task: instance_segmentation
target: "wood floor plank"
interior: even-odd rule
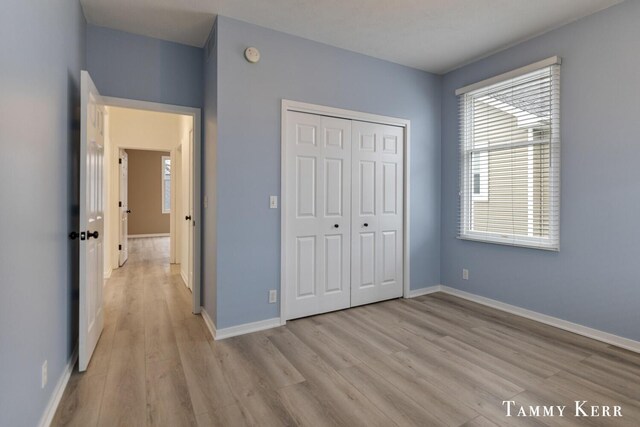
[[[146,388],[147,426],[196,426],[196,420],[191,401],[189,390],[179,358],[154,361],[148,361],[146,371]]]
[[[382,426],[393,424],[391,420],[377,408],[361,393],[331,367],[325,363],[310,349],[292,333],[286,332],[268,337],[282,353],[286,354],[290,361],[309,383],[309,387],[320,390],[314,394],[318,397],[322,395],[326,405],[333,407],[349,425]]]
[[[96,426],[98,422],[106,375],[102,374],[87,376],[76,371],[72,375],[70,379],[54,418],[51,425],[55,427],[61,426],[80,427]]]
[[[142,331],[131,331],[126,329],[117,332],[114,341],[111,360],[107,374],[98,426],[115,426],[144,425],[146,421],[146,401],[144,335]]]
[[[446,336],[434,341],[436,344],[452,353],[473,363],[504,377],[513,383],[525,388],[529,385],[543,381],[547,376],[538,375],[535,370],[529,370],[526,366],[523,368],[501,358],[485,352],[463,342],[453,337]]]
[[[361,392],[379,409],[394,422],[400,426],[415,426],[436,425],[440,422],[424,408],[412,400],[408,396],[365,365],[359,365],[343,369],[339,373],[343,376]]]
[[[356,358],[343,346],[333,341],[326,335],[312,322],[307,319],[302,319],[287,322],[287,330],[291,331],[299,339],[311,349],[328,364],[333,368],[337,370],[360,363],[360,361]]]
[[[305,379],[271,342],[266,334],[260,332],[242,337],[237,341],[244,352],[245,356],[261,373],[268,382],[276,389],[304,381]]]
[[[282,388],[278,391],[285,406],[297,425],[310,427],[337,426],[345,425],[345,421],[343,421],[328,399],[324,396],[318,394],[318,389],[307,382],[303,382]]]
[[[479,416],[462,425],[461,427],[497,427],[498,425],[492,422],[483,416]]]

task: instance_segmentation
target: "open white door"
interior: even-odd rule
[[[103,241],[104,227],[103,184],[104,128],[104,104],[87,71],[81,71],[81,125],[80,158],[80,221],[79,298],[79,371],[86,370],[103,328],[104,317],[103,308]]]
[[[189,133],[188,153],[182,153],[188,155],[188,163],[189,168],[188,179],[188,190],[186,194],[183,194],[189,211],[188,215],[190,219],[193,217],[193,187],[194,183],[193,176],[194,175],[193,150],[194,141],[193,140],[193,129]],[[194,237],[195,225],[194,221],[190,220],[188,230],[187,228],[188,250],[187,255],[188,271],[188,281],[187,286],[191,291],[193,288],[193,283],[194,279],[193,275],[194,267]]]
[[[128,258],[128,214],[131,212],[128,206],[128,154],[124,149],[120,149],[119,158],[119,162],[120,198],[119,202],[120,222],[119,255],[119,266],[123,266],[126,262]]]

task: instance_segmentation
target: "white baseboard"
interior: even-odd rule
[[[188,288],[188,280],[186,275],[185,272],[180,269],[180,274],[182,279],[185,286],[186,287]]]
[[[152,234],[142,234],[128,235],[128,238],[141,238],[160,237],[170,237],[170,233],[156,233]]]
[[[440,286],[442,292],[452,295],[487,306],[513,314],[555,327],[609,344],[635,352],[640,353],[640,342],[571,322],[558,318],[502,302],[446,286]]]
[[[53,393],[42,416],[38,425],[40,427],[49,427],[52,422],[71,375],[78,357],[78,347],[76,347],[73,352],[53,391]]]
[[[110,269],[104,272],[104,279],[106,280],[110,278],[112,274],[112,269]]]
[[[201,307],[201,309],[200,314],[201,314],[210,333],[214,340],[216,339],[216,328],[215,324],[204,307]]]
[[[217,330],[214,339],[219,340],[236,336],[273,328],[281,326],[281,321],[279,317],[260,321],[229,327]]]
[[[442,291],[442,286],[440,285],[436,285],[428,287],[412,290],[410,290],[408,295],[404,297],[406,298],[414,298],[420,296],[429,294]]]

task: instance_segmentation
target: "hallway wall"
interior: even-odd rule
[[[0,426],[30,427],[37,426],[54,393],[77,342],[78,288],[77,265],[78,241],[69,241],[68,233],[78,227],[78,211],[77,172],[79,141],[79,101],[80,71],[85,65],[85,21],[78,0],[3,0],[0,5],[0,145],[4,149],[0,159],[0,193],[4,201],[0,231]],[[44,360],[48,360],[48,384],[41,388],[41,368]]]

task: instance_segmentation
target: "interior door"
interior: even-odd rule
[[[189,132],[188,153],[188,160],[187,164],[188,168],[188,189],[187,194],[182,194],[189,211],[189,217],[193,219],[193,189],[194,181],[193,183],[194,176],[193,147],[194,143],[193,138],[193,129]],[[187,246],[188,280],[187,287],[192,290],[193,281],[194,259],[194,237],[195,223],[192,219],[188,224],[187,231]]]
[[[351,305],[355,306],[402,296],[403,292],[403,161],[404,135],[403,128],[372,123],[353,121],[352,130],[353,152],[352,183],[352,218]]]
[[[120,173],[119,178],[120,194],[119,207],[120,213],[119,262],[119,266],[123,266],[126,262],[128,258],[128,216],[131,212],[128,205],[128,154],[124,149],[120,149],[119,158],[119,167]]]
[[[351,121],[315,115],[293,112],[287,112],[285,173],[287,186],[285,214],[287,224],[286,247],[286,274],[287,288],[285,317],[289,319],[350,307],[350,247],[351,195],[350,186],[351,164]]]
[[[81,135],[80,158],[80,217],[79,302],[79,371],[85,371],[102,331],[104,319],[103,306],[103,242],[104,220],[103,191],[104,120],[104,105],[98,92],[86,70],[81,72]]]

